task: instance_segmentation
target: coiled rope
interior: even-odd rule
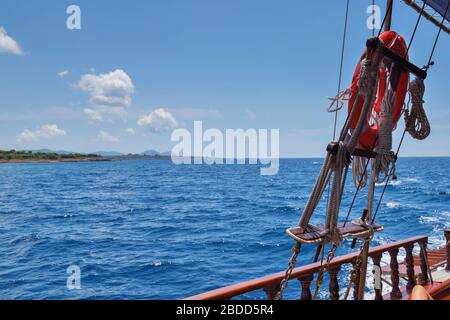
[[[410,112],[407,108],[404,115],[406,131],[415,139],[420,140],[424,140],[430,135],[431,131],[431,127],[429,122],[423,105],[424,103],[423,97],[425,92],[425,88],[424,81],[419,78],[415,78],[410,84],[409,90],[411,97],[412,104]]]

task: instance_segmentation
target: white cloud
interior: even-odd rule
[[[64,71],[58,72],[58,76],[61,78],[63,78],[69,74],[69,71],[67,70],[62,70]]]
[[[161,132],[176,128],[178,124],[176,120],[172,114],[162,108],[160,108],[140,117],[137,123],[140,126],[148,128],[151,132]]]
[[[115,106],[127,106],[131,104],[131,96],[134,92],[134,86],[131,79],[125,71],[119,69],[109,73],[96,75],[92,74],[87,74],[82,76],[77,85],[80,90],[87,92],[91,95],[90,102],[95,105],[104,106],[104,105]]]
[[[99,141],[112,142],[118,142],[119,140],[119,139],[113,136],[109,133],[105,131],[100,131],[98,135],[97,134],[97,138]]]
[[[135,129],[131,128],[126,129],[126,132],[130,134],[135,135],[136,133]]]
[[[86,108],[83,110],[84,114],[88,117],[90,121],[95,122],[112,121],[113,116],[123,117],[127,114],[126,110],[122,107],[115,107],[101,106],[97,106],[99,107],[90,108]]]
[[[97,110],[92,109],[88,108],[85,108],[83,111],[85,114],[91,121],[96,122],[100,122],[104,119],[101,113]]]
[[[22,50],[16,41],[11,37],[7,34],[6,30],[2,27],[0,27],[0,52],[9,53],[18,55],[22,55],[23,54]]]
[[[38,141],[42,139],[49,139],[54,138],[60,136],[65,136],[66,132],[62,129],[58,128],[58,126],[54,124],[46,124],[34,131],[29,131],[31,130],[26,129],[17,136],[17,140],[20,142],[31,141]]]

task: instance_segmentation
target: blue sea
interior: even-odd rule
[[[168,161],[127,161],[68,163],[0,164],[0,299],[179,299],[223,286],[284,270],[287,264],[293,242],[285,233],[286,228],[296,225],[322,164],[323,159],[281,159],[279,175],[261,176],[257,165],[231,165],[213,166],[201,165],[177,166]],[[428,235],[431,249],[444,245],[443,229],[450,227],[450,158],[400,158],[397,167],[398,180],[389,183],[377,221],[385,226],[385,231],[376,235],[373,246],[418,235]],[[67,267],[77,265],[81,272],[81,289],[69,290],[67,286]],[[349,181],[342,208],[344,217],[355,188]],[[308,247],[303,250],[299,264],[310,263],[315,248]],[[299,296],[299,285],[296,281],[290,284],[286,297],[294,299]],[[363,192],[351,218],[359,217],[367,198]],[[315,221],[320,222],[324,217],[325,200],[317,210]],[[253,299],[264,298],[264,293],[257,291],[243,297]],[[345,241],[339,249],[339,254],[351,251],[349,243]],[[348,274],[345,269],[339,276],[344,287]],[[377,196],[382,189],[381,184],[377,189]]]

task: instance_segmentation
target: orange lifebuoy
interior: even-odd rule
[[[372,105],[372,109],[375,114],[379,115],[381,111],[381,105],[388,86],[388,73],[389,75],[389,90],[395,97],[393,108],[393,127],[395,127],[401,116],[405,99],[407,93],[409,80],[409,72],[399,66],[394,65],[391,69],[391,63],[386,64],[382,63],[379,70],[379,74],[377,86],[378,90],[377,95],[374,95],[374,100]],[[358,81],[361,68],[361,63],[366,54],[364,52],[359,61],[353,76],[348,108],[349,115],[357,98],[358,100],[355,106],[357,109],[352,119],[350,119],[350,128],[354,129],[357,125],[364,102],[364,96],[358,96]],[[408,60],[407,53],[407,47],[403,37],[392,31],[386,31],[379,36],[385,47],[390,49],[402,57]],[[367,124],[360,135],[358,147],[371,150],[375,148],[377,144],[379,127],[378,123],[371,123],[371,113],[369,113],[367,120]]]

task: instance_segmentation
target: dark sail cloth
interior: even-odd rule
[[[448,11],[447,8],[448,4],[450,0],[426,0],[427,5],[431,7],[438,13],[443,17],[446,11],[447,11],[445,18],[449,23],[450,21],[450,8]],[[425,0],[421,0],[424,2],[425,2]]]

